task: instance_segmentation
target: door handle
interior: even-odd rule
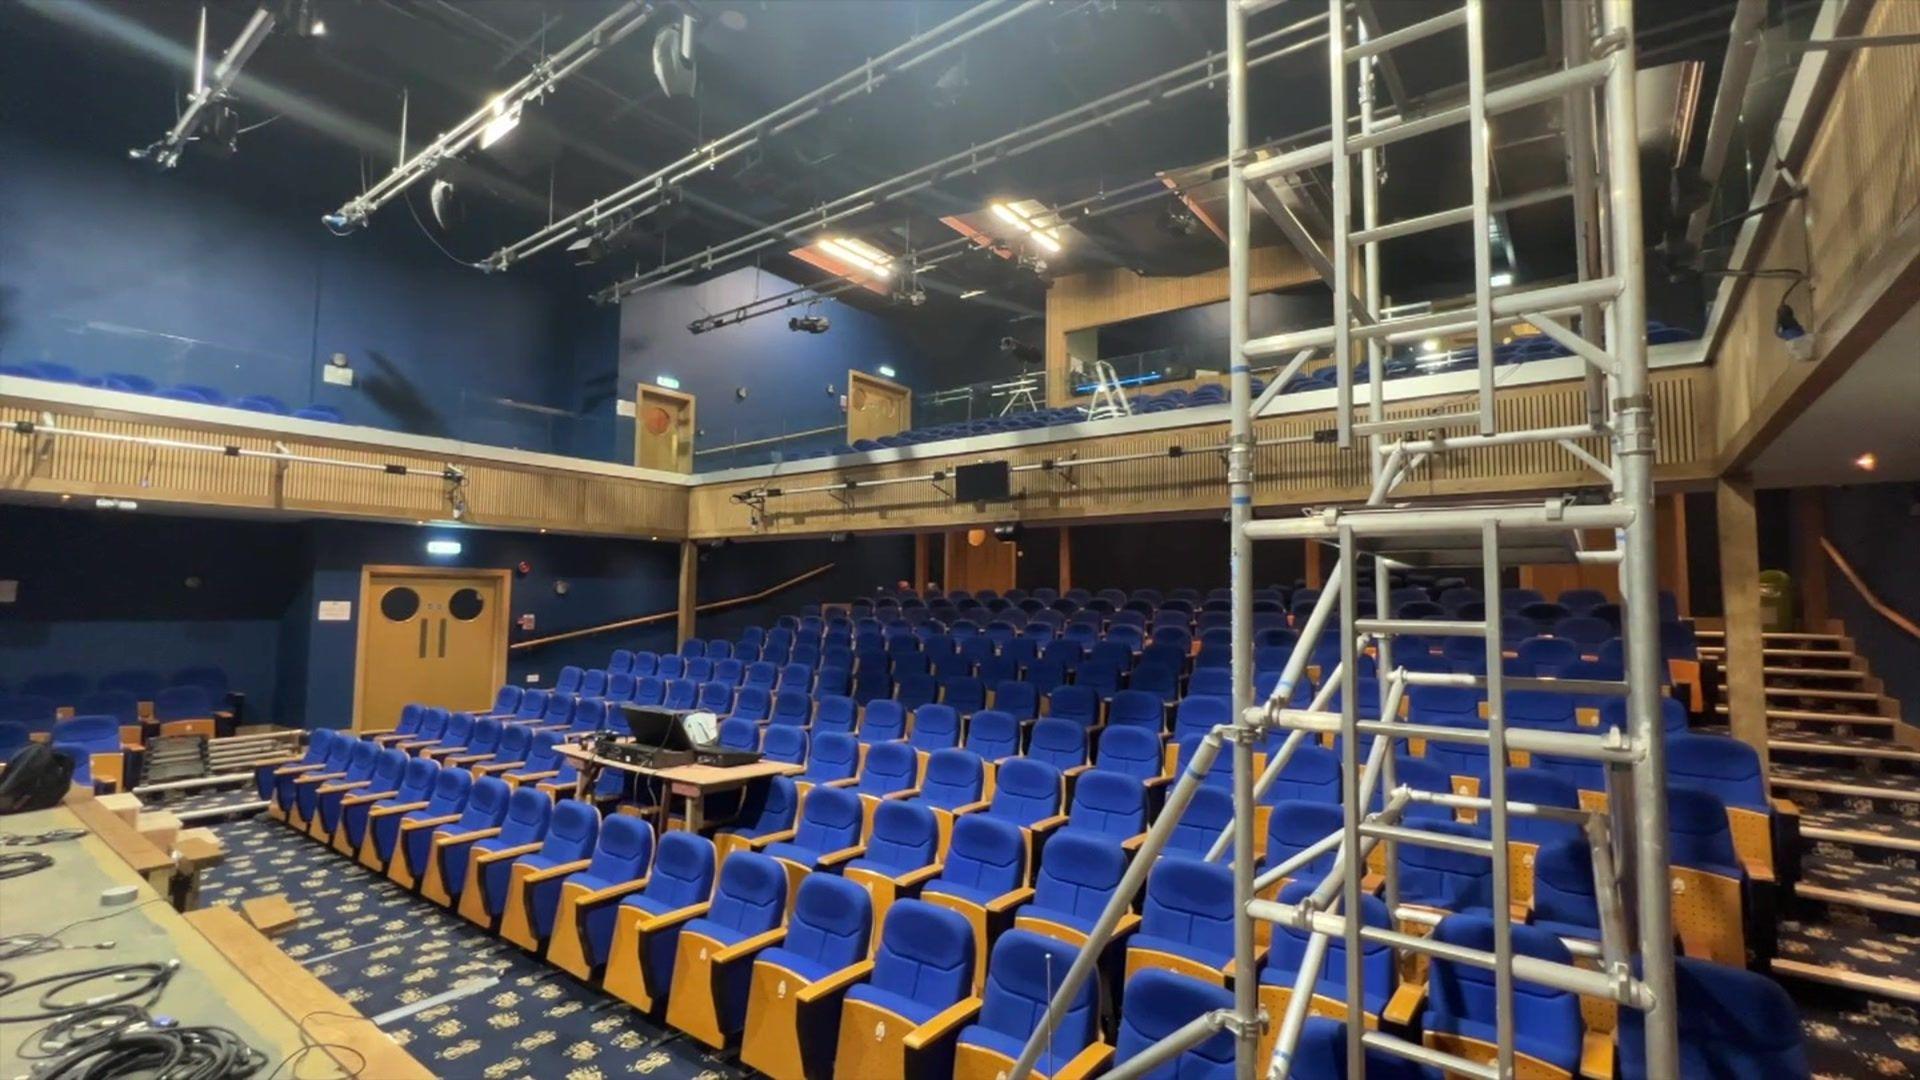
[[[420,629],[419,642],[419,658],[424,659],[427,655],[427,639],[428,631],[427,620],[423,618],[419,624]]]
[[[439,620],[439,648],[438,652],[439,658],[443,659],[446,657],[448,621],[444,617]]]

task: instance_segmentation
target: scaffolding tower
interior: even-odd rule
[[[1489,86],[1483,34],[1487,0],[1382,33],[1368,0],[1329,0],[1330,120],[1325,141],[1278,154],[1249,150],[1247,21],[1276,0],[1226,0],[1232,421],[1229,448],[1234,719],[1202,740],[1008,1077],[1025,1080],[1125,915],[1198,786],[1224,747],[1231,751],[1234,818],[1208,856],[1231,859],[1235,886],[1234,1007],[1202,1015],[1109,1072],[1118,1080],[1143,1074],[1224,1030],[1236,1039],[1237,1078],[1286,1078],[1333,938],[1345,941],[1347,1076],[1364,1076],[1367,1052],[1391,1054],[1466,1077],[1516,1077],[1513,995],[1516,978],[1643,1011],[1648,1075],[1678,1076],[1651,478],[1655,439],[1648,376],[1631,0],[1543,0],[1549,21],[1560,28],[1560,62],[1547,73]],[[1551,562],[1617,563],[1623,612],[1624,682],[1543,680],[1505,675],[1498,595],[1503,568]],[[1337,378],[1335,443],[1367,456],[1372,491],[1363,506],[1322,508],[1294,519],[1254,519],[1255,419],[1307,359],[1331,351]],[[1592,850],[1602,941],[1576,950],[1573,965],[1513,953],[1507,840],[1513,814],[1577,821]],[[1363,942],[1493,971],[1497,1010],[1495,1043],[1426,1046],[1365,1026]],[[1446,455],[1488,447],[1555,444],[1593,472],[1609,498],[1424,505],[1395,495],[1398,485]],[[1338,559],[1268,700],[1252,702],[1252,544],[1275,539],[1333,545]],[[1344,827],[1263,872],[1255,866],[1254,808],[1303,740],[1339,735]],[[1548,428],[1506,429],[1495,406],[1495,327],[1528,322],[1585,361],[1586,423]],[[1426,845],[1490,858],[1494,936],[1491,952],[1428,938],[1433,920],[1401,908],[1396,868],[1398,844]],[[1333,326],[1249,338],[1251,207],[1256,202],[1331,285]],[[1476,274],[1472,306],[1391,317],[1381,307],[1382,241],[1457,224],[1471,224]],[[1491,281],[1490,217],[1505,207],[1557,198],[1573,200],[1577,273],[1570,283],[1496,291]],[[1462,135],[1472,163],[1471,204],[1390,223],[1380,221],[1381,153],[1397,141],[1444,130]],[[1472,410],[1387,409],[1382,377],[1389,344],[1469,332],[1475,337],[1478,381]],[[1493,197],[1487,136],[1490,115],[1557,102],[1567,165],[1566,184],[1504,200]],[[1509,750],[1602,762],[1607,774],[1607,809],[1563,809],[1509,800],[1505,775]],[[1484,798],[1411,790],[1394,777],[1395,743],[1412,738],[1485,746],[1490,765]],[[1389,608],[1394,573],[1453,567],[1479,572],[1488,603],[1482,619],[1399,621]],[[1461,34],[1469,72],[1463,101],[1412,111],[1400,92],[1391,52],[1409,42]],[[1509,726],[1504,695],[1527,688],[1624,697],[1628,727],[1569,732]],[[1284,1016],[1266,1016],[1257,1000],[1256,919],[1306,932],[1309,940]],[[1482,639],[1485,676],[1409,671],[1392,663],[1399,634]],[[1477,688],[1487,697],[1484,729],[1410,724],[1399,715],[1410,687]],[[1330,173],[1330,239],[1324,248],[1294,212],[1301,182],[1322,168]],[[1425,831],[1405,810],[1421,801],[1474,813],[1488,824],[1484,837]],[[1369,855],[1383,845],[1389,929],[1365,926],[1357,913]],[[1290,706],[1321,632],[1339,633],[1340,659],[1305,709]],[[1309,898],[1289,905],[1259,895],[1332,850],[1336,862]],[[1377,659],[1378,720],[1358,715],[1357,657],[1370,648]],[[1264,396],[1252,400],[1251,367],[1282,356],[1290,359]],[[1365,570],[1372,570],[1375,611],[1363,615],[1357,602]],[[1584,530],[1611,531],[1614,548],[1586,551]],[[1365,397],[1356,405],[1355,352],[1365,354]],[[1256,748],[1285,735],[1256,774]],[[1271,1061],[1257,1060],[1264,1033],[1275,1032]]]

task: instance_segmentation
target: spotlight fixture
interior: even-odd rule
[[[822,334],[827,333],[830,327],[829,319],[822,315],[806,315],[791,318],[787,321],[790,331],[814,334]]]
[[[996,217],[1013,226],[1032,240],[1036,246],[1049,253],[1057,253],[1062,250],[1061,235],[1057,219],[1046,207],[1034,200],[1021,200],[1013,202],[996,202],[991,205],[991,210]],[[1041,225],[1042,219],[1050,219],[1052,223]]]
[[[652,61],[653,73],[663,92],[668,98],[694,96],[697,78],[693,49],[693,18],[684,15],[679,23],[662,28],[656,36],[652,48]]]
[[[485,150],[497,143],[517,127],[521,119],[523,103],[517,102],[508,107],[503,96],[495,99],[492,105],[493,116],[481,130],[478,141],[479,148]]]
[[[1790,341],[1805,336],[1807,332],[1790,305],[1784,302],[1778,306],[1776,313],[1776,335],[1783,340]]]
[[[1854,467],[1863,471],[1872,472],[1877,468],[1877,456],[1871,452],[1862,454],[1853,461]]]
[[[1194,235],[1199,226],[1197,218],[1189,207],[1177,197],[1167,204],[1166,212],[1160,222],[1161,229],[1167,234],[1177,237],[1188,237]]]
[[[1017,523],[1005,523],[996,525],[992,529],[992,535],[997,539],[1003,541],[1014,541],[1019,537],[1022,531],[1022,526]]]

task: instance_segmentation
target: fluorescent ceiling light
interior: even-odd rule
[[[821,240],[815,245],[834,259],[872,276],[885,279],[891,275],[891,256],[873,245],[853,237],[840,237]]]
[[[991,210],[997,217],[1025,233],[1041,248],[1049,253],[1057,253],[1062,250],[1060,229],[1057,223],[1043,227],[1037,222],[1052,217],[1052,212],[1035,200],[1020,200],[1012,202],[997,202],[991,205]]]
[[[496,100],[493,107],[495,115],[481,130],[478,145],[483,150],[489,148],[503,138],[517,126],[521,119],[522,105],[517,103],[510,108],[505,107],[503,102]]]
[[[1489,281],[1490,286],[1495,287],[1504,287],[1513,284],[1513,274],[1504,272],[1494,274],[1490,276]]]
[[[962,292],[959,296],[959,299],[966,300],[978,297],[985,294],[987,290],[981,289],[973,289]]]
[[[879,365],[876,370],[882,377],[891,378],[897,377],[895,369],[887,365]]]
[[[678,390],[681,386],[680,381],[676,378],[669,375],[662,374],[655,377],[655,381],[657,385],[664,388]]]
[[[463,548],[462,542],[455,540],[437,539],[427,541],[425,547],[428,554],[439,556],[449,556],[461,554]]]

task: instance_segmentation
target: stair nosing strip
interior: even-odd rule
[[[1920,917],[1920,903],[1900,900],[1871,893],[1840,889],[1800,881],[1793,887],[1798,897],[1824,903],[1855,907],[1911,917]]]
[[[1824,984],[1837,986],[1901,1000],[1920,1001],[1920,981],[1894,979],[1826,968],[1811,963],[1783,958],[1775,958],[1771,963],[1775,974]]]

